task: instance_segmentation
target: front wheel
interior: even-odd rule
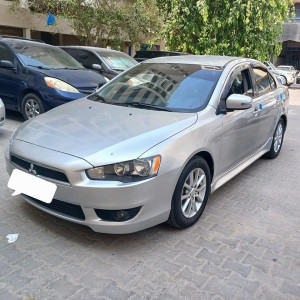
[[[275,130],[271,147],[270,151],[265,154],[264,157],[267,158],[272,159],[276,158],[279,154],[282,146],[285,130],[285,126],[284,122],[282,118],[280,118],[280,119]]]
[[[22,101],[22,110],[23,118],[26,120],[30,119],[39,115],[45,112],[44,106],[42,102],[38,96],[32,93],[28,93],[30,94],[25,95]]]
[[[186,228],[191,226],[198,221],[203,212],[207,202],[208,197],[210,193],[210,184],[211,180],[209,167],[206,161],[200,157],[195,157],[187,164],[179,178],[173,195],[170,214],[167,223],[175,227],[182,228]]]

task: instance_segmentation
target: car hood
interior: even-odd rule
[[[46,148],[75,156],[84,159],[94,166],[124,161],[138,158],[146,151],[157,144],[194,124],[197,120],[197,114],[159,111],[125,107],[100,103],[83,98],[56,108],[48,112],[37,117],[31,121],[19,131],[15,138],[30,143]]]
[[[50,69],[48,70],[44,69],[42,69],[38,71],[46,76],[56,78],[66,82],[71,85],[78,89],[87,88],[93,88],[98,87],[99,84],[106,83],[105,79],[102,75],[92,71],[85,69],[80,70],[56,69]],[[29,67],[33,70],[37,71],[37,69],[35,68]]]

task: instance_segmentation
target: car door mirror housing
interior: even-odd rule
[[[248,109],[252,107],[252,98],[248,96],[239,94],[233,94],[229,96],[226,101],[226,109],[230,111],[233,110],[243,110]]]
[[[14,66],[12,62],[8,60],[0,60],[0,68],[7,69],[14,69]]]
[[[100,64],[92,64],[92,68],[96,70],[101,71],[103,70]]]

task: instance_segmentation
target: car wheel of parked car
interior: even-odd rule
[[[38,96],[32,93],[28,93],[30,94],[25,95],[22,102],[22,113],[25,120],[31,119],[32,118],[40,114],[45,112],[44,107],[42,102]]]
[[[177,184],[173,195],[170,215],[168,221],[170,225],[180,228],[186,228],[192,226],[199,219],[205,208],[210,191],[210,184],[211,180],[209,167],[206,161],[200,157],[195,157],[188,163],[182,172]]]
[[[264,157],[272,159],[277,157],[279,154],[281,149],[285,131],[285,125],[283,119],[281,118],[278,123],[274,133],[272,145],[270,151],[265,154]]]

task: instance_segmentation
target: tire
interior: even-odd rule
[[[279,154],[281,150],[282,145],[285,131],[285,126],[284,122],[282,118],[281,117],[276,127],[273,137],[273,139],[270,151],[266,153],[263,157],[265,158],[272,159],[276,158]]]
[[[26,120],[30,119],[45,112],[45,109],[43,104],[39,97],[36,94],[30,93],[26,95],[25,95],[22,101],[21,111],[23,115],[23,118]]]
[[[179,178],[172,198],[171,209],[167,223],[175,227],[183,229],[191,226],[196,223],[204,211],[210,191],[211,176],[209,167],[206,161],[201,157],[195,157],[186,165]],[[199,191],[196,190],[196,185],[191,184],[191,181],[195,181],[197,177],[199,185],[198,184]],[[187,186],[193,186],[193,188],[187,188]],[[204,178],[201,180],[201,175]],[[190,175],[193,176],[191,179]]]

